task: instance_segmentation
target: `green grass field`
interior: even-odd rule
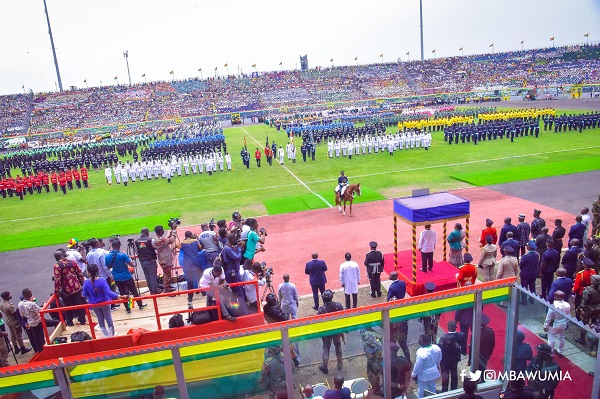
[[[245,137],[251,154],[257,146],[264,146],[266,134],[278,144],[286,144],[286,134],[262,125],[229,128],[224,131],[235,169],[231,172],[175,177],[169,185],[164,179],[133,183],[128,186],[106,184],[102,170],[90,173],[91,188],[71,191],[66,196],[59,193],[27,195],[23,202],[16,198],[1,200],[0,224],[6,233],[0,244],[0,251],[54,244],[64,244],[72,237],[86,239],[93,236],[123,235],[138,233],[142,226],[152,227],[156,224],[165,224],[170,216],[180,216],[183,225],[194,225],[214,219],[230,218],[232,211],[237,210],[247,217],[269,214],[278,214],[327,207],[325,202],[310,192],[296,177],[309,188],[330,203],[334,203],[333,190],[340,170],[344,169],[352,182],[360,183],[364,194],[356,202],[362,202],[407,195],[415,188],[428,187],[436,191],[555,175],[599,168],[600,144],[600,129],[556,134],[542,131],[540,138],[525,137],[516,139],[513,144],[506,140],[487,141],[475,146],[471,144],[447,145],[441,132],[434,133],[432,147],[427,151],[420,149],[397,151],[393,157],[386,153],[354,156],[351,160],[345,158],[328,159],[325,144],[318,147],[316,161],[303,162],[299,150],[297,164],[285,163],[295,177],[275,161],[270,168],[263,159],[263,166],[258,169],[252,159],[250,170],[243,167],[239,155]]]

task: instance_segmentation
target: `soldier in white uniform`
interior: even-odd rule
[[[212,175],[212,161],[209,154],[207,154],[204,159],[204,164],[206,172],[210,175]]]
[[[129,175],[129,166],[127,163],[125,166],[121,166],[120,171],[121,178],[125,187],[126,185],[127,187]]]
[[[230,171],[231,171],[232,167],[231,161],[231,157],[229,153],[227,152],[226,151],[225,157],[225,161],[227,165],[227,170]]]
[[[146,175],[146,163],[145,161],[141,161],[140,163],[139,161],[139,177],[140,181],[143,181]]]
[[[360,144],[362,148],[362,154],[365,155],[366,153],[367,148],[367,144],[365,139],[364,136],[360,139]]]
[[[120,175],[121,169],[121,165],[122,164],[118,163],[113,167],[113,172],[115,176],[116,183],[119,184],[121,183],[121,173]]]
[[[334,144],[332,139],[329,139],[328,142],[328,152],[329,158],[333,158],[333,156]]]
[[[107,166],[104,173],[107,181],[107,184],[110,185],[112,184],[112,173],[111,168]]]
[[[292,143],[290,147],[290,157],[292,161],[292,163],[295,163],[296,161],[296,153],[297,149],[295,144]]]
[[[198,164],[199,174],[202,174],[204,169],[204,159],[202,154],[199,154],[197,158],[198,160]]]
[[[190,158],[190,163],[193,174],[197,174],[197,165],[198,167],[197,160],[197,155],[192,155]]]
[[[341,148],[341,144],[339,140],[336,140],[335,145],[335,153],[337,158],[341,157],[340,156]]]
[[[221,152],[217,152],[216,156],[220,171],[224,171],[224,161],[223,156]]]
[[[280,165],[284,165],[284,158],[285,154],[284,150],[282,146],[279,146],[278,153]]]
[[[182,159],[180,155],[176,160],[176,167],[178,176],[181,176],[182,174]]]
[[[341,140],[342,156],[346,157],[347,155],[347,141],[344,139]]]
[[[138,167],[138,163],[134,161],[129,170],[129,172],[130,178],[132,182],[135,182],[136,180],[139,168]]]
[[[182,162],[183,162],[184,172],[185,170],[185,175],[188,176],[189,174],[189,161],[187,156],[184,156]]]

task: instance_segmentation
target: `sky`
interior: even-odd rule
[[[128,83],[126,62],[123,53],[128,50],[132,82],[153,81],[214,76],[216,66],[220,75],[228,73],[223,64],[228,64],[230,74],[253,72],[252,64],[256,63],[258,72],[278,70],[300,68],[298,56],[308,54],[309,67],[339,65],[362,64],[420,59],[419,0],[333,0],[285,2],[272,0],[230,0],[206,1],[178,0],[107,0],[95,2],[83,0],[46,0],[63,84],[63,88],[92,86],[111,85]],[[600,42],[600,0],[423,0],[424,53],[425,59],[460,55],[459,48],[464,47],[464,55],[491,52],[490,43],[496,52],[519,50],[523,39],[525,48],[551,47],[550,37],[554,37],[556,46],[586,42],[584,34],[589,33],[590,44]],[[42,0],[0,1],[0,95],[33,91],[55,91],[57,80]]]

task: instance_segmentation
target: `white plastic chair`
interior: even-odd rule
[[[349,388],[351,392],[351,399],[365,399],[368,395],[368,391],[371,387],[369,381],[365,378],[357,378],[357,379],[345,381],[344,386]]]
[[[325,384],[321,383],[314,385],[313,386],[313,392],[314,396],[319,396],[323,397],[328,388],[327,387]]]

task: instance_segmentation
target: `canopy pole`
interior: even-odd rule
[[[465,227],[466,231],[465,240],[465,252],[468,252],[469,250],[469,233],[470,219],[468,216],[466,219],[466,223]]]
[[[397,217],[398,216],[394,215],[394,270],[398,271],[398,245],[397,226]]]
[[[447,223],[445,220],[443,223],[443,261],[446,261],[447,259]]]
[[[416,225],[412,224],[412,264],[413,268],[412,279],[413,284],[417,284],[417,248],[416,229]]]

